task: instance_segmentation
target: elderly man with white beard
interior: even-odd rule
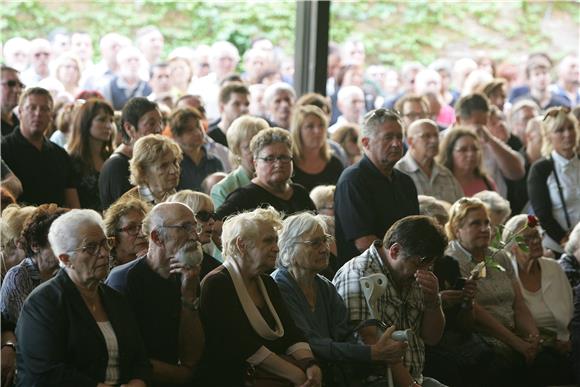
[[[411,177],[416,187],[418,194],[432,196],[438,199],[453,203],[460,198],[464,196],[463,190],[455,178],[450,170],[435,161],[435,157],[438,153],[439,145],[439,133],[437,125],[434,121],[427,119],[421,119],[413,122],[408,128],[407,133],[408,151],[402,159],[398,161],[394,167]]]
[[[107,285],[125,294],[135,314],[146,349],[153,367],[152,387],[171,387],[184,386],[191,381],[193,370],[202,353],[204,336],[198,312],[199,271],[203,254],[196,231],[197,225],[193,212],[182,203],[160,203],[153,208],[143,222],[143,232],[149,237],[149,247],[146,255],[136,260],[118,267],[111,272],[107,280]]]

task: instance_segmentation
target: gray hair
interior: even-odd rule
[[[288,131],[280,128],[271,128],[262,130],[255,135],[252,139],[250,143],[250,149],[255,159],[258,157],[260,152],[266,147],[273,144],[281,143],[287,146],[289,151],[293,150],[292,149],[292,140]]]
[[[213,211],[214,207],[213,203],[211,199],[207,194],[187,189],[184,189],[170,196],[166,201],[167,202],[181,203],[184,204],[193,211],[194,214],[198,212],[201,208],[205,207],[209,207]]]
[[[419,207],[419,211],[420,215],[430,216],[436,219],[439,223],[444,225],[449,219],[449,214],[447,210],[440,200],[437,200],[435,197],[423,195],[418,195]]]
[[[313,214],[308,212],[303,212],[298,214],[290,216],[284,220],[282,228],[279,234],[279,256],[277,262],[277,266],[288,268],[291,268],[294,264],[296,257],[304,246],[302,244],[296,243],[299,239],[302,236],[321,229],[326,233],[326,225],[322,220]]]
[[[278,93],[284,91],[290,94],[295,101],[296,97],[296,94],[292,86],[284,82],[276,82],[267,87],[264,92],[263,97],[263,104],[267,107]]]
[[[227,218],[223,224],[221,237],[223,248],[223,255],[225,259],[242,256],[235,242],[239,239],[242,239],[251,245],[255,242],[259,235],[259,228],[260,224],[272,226],[275,230],[279,230],[282,226],[281,214],[271,206],[267,208],[258,208],[254,210],[237,214]]]
[[[520,214],[514,216],[506,222],[502,232],[502,242],[507,243],[510,238],[516,233],[524,229],[528,222],[528,216],[524,214]],[[512,240],[510,244],[505,247],[510,250],[515,244],[516,246],[515,240]]]
[[[369,112],[364,116],[361,134],[363,138],[364,137],[371,138],[375,136],[378,130],[378,128],[386,122],[393,122],[398,124],[403,129],[403,124],[399,113],[394,110],[390,109],[383,108],[379,108]]]
[[[54,221],[50,227],[48,235],[48,240],[55,256],[57,257],[70,251],[77,248],[82,239],[80,238],[79,231],[86,225],[95,225],[101,228],[105,236],[106,232],[104,222],[100,214],[93,210],[87,209],[73,209],[60,216]]]
[[[490,212],[499,213],[502,217],[502,224],[510,216],[511,210],[510,203],[496,192],[487,190],[476,193],[473,197],[481,200]]]
[[[310,193],[310,197],[314,203],[317,210],[325,209],[323,207],[329,204],[333,205],[336,186],[332,185],[321,185],[314,187]]]
[[[570,255],[574,255],[575,250],[577,249],[580,244],[580,222],[576,224],[576,225],[573,229],[570,234],[569,239],[565,246],[565,250],[566,254]]]

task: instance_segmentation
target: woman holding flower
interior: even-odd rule
[[[524,378],[527,374],[526,364],[532,364],[538,351],[539,335],[531,314],[525,303],[519,286],[514,276],[513,268],[507,256],[503,251],[490,249],[491,231],[489,217],[483,202],[473,198],[464,198],[457,201],[451,208],[449,221],[445,227],[450,241],[446,254],[458,260],[462,277],[478,277],[477,292],[473,306],[475,315],[475,329],[482,334],[482,338],[493,348],[495,355],[493,369],[505,371],[500,382],[507,386],[533,386],[533,382]]]
[[[535,375],[546,384],[555,384],[559,385],[571,383],[572,379],[570,354],[571,348],[569,325],[573,314],[573,296],[571,288],[565,274],[556,261],[542,257],[543,251],[540,234],[537,228],[537,221],[534,216],[518,215],[510,219],[506,224],[502,234],[502,242],[513,255],[512,264],[522,292],[525,302],[529,309],[540,332],[541,342],[541,349],[535,363],[538,374],[542,368],[550,372]],[[538,362],[542,364],[540,368]]]

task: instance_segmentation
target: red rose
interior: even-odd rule
[[[538,224],[538,218],[533,215],[528,215],[527,218],[527,226],[530,228],[535,228]]]

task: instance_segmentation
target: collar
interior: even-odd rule
[[[403,172],[407,172],[412,173],[416,172],[421,169],[420,168],[418,164],[415,160],[411,155],[409,151],[406,152],[406,153],[397,164],[397,165]]]
[[[559,154],[554,150],[551,152],[551,156],[557,166],[562,169],[572,166],[578,163],[578,155],[575,153],[573,157],[569,160],[565,158]]]
[[[388,180],[386,181],[392,182],[396,179],[397,175],[399,172],[394,167],[392,170],[390,177],[384,176],[381,172],[368,157],[365,153],[359,162],[360,166],[369,170],[369,172],[375,175],[379,176],[383,179]]]
[[[36,150],[40,152],[46,151],[44,150],[49,148],[52,143],[44,136],[43,137],[43,142],[42,149],[39,151],[29,140],[24,137],[22,133],[19,125],[14,128],[14,129],[12,133],[17,141],[24,144],[27,144],[32,147]]]
[[[138,191],[141,198],[143,200],[151,204],[157,204],[163,202],[170,196],[176,192],[175,190],[170,191],[165,193],[161,201],[157,201],[151,190],[146,186],[139,185],[138,187]]]
[[[258,275],[258,286],[269,310],[275,320],[275,328],[273,331],[262,316],[255,304],[252,300],[242,278],[240,269],[233,258],[227,258],[223,265],[230,274],[238,298],[247,317],[255,332],[263,338],[269,340],[275,340],[284,336],[284,329],[280,319],[271,301],[264,284],[262,278]]]

